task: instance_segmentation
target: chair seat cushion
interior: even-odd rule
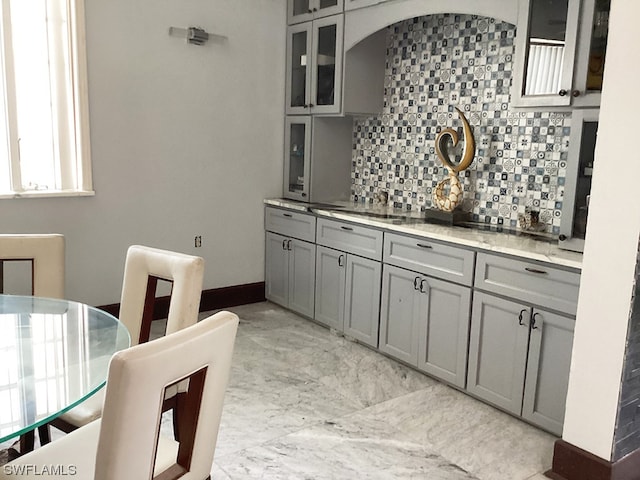
[[[62,420],[76,427],[82,427],[100,418],[104,402],[104,389],[102,389],[75,407],[66,412],[58,417]]]
[[[65,436],[31,452],[3,466],[0,470],[0,479],[5,480],[41,480],[45,478],[49,480],[66,480],[73,478],[88,480],[94,478],[95,463],[98,440],[100,433],[101,420],[97,420]],[[155,476],[172,466],[175,462],[179,443],[160,434],[154,471]]]

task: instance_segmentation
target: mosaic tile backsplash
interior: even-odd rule
[[[389,191],[389,200],[396,207],[408,210],[432,208],[432,193],[436,186],[448,174],[435,153],[435,136],[444,128],[451,127],[458,130],[460,142],[454,151],[458,163],[463,145],[462,125],[454,108],[463,110],[473,130],[476,143],[476,156],[471,166],[459,175],[465,191],[462,209],[472,213],[472,220],[516,228],[519,214],[528,208],[539,211],[548,233],[559,234],[570,131],[570,114],[544,111],[518,110],[510,107],[510,91],[513,69],[515,26],[495,19],[468,15],[446,14],[418,17],[388,27],[384,103],[382,116],[355,118],[352,178],[352,199],[359,202],[373,202],[375,194],[381,190]]]

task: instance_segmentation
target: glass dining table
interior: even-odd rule
[[[0,295],[0,443],[22,435],[32,435],[35,428],[45,424],[85,400],[105,385],[111,355],[130,346],[130,338],[126,327],[113,316],[99,309],[72,301],[25,296]]]

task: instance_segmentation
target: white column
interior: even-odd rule
[[[640,76],[640,56],[635,46],[640,45],[640,29],[636,20],[640,15],[640,3],[636,0],[613,0],[611,4],[609,33],[592,190],[587,230],[563,439],[576,446],[607,460],[611,458],[634,276],[640,229],[640,167],[639,130],[640,94],[637,81]]]

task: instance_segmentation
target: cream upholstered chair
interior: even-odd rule
[[[110,363],[102,418],[3,466],[0,470],[0,479],[42,479],[44,468],[49,472],[48,479],[68,479],[71,475],[84,480],[163,479],[204,480],[210,476],[223,404],[223,399],[229,376],[234,341],[239,318],[231,312],[219,312],[196,324],[181,331],[116,353]],[[184,414],[185,426],[180,443],[159,433],[162,405],[166,387],[189,378]]]
[[[59,234],[0,234],[0,272],[5,261],[30,261],[32,265],[32,295],[51,298],[64,298],[65,260],[65,251],[64,236]],[[0,287],[2,284],[2,278],[0,278]]]
[[[132,346],[148,341],[153,317],[153,308],[158,278],[172,282],[172,288],[166,330],[167,335],[180,330],[197,322],[202,288],[204,269],[204,260],[200,257],[143,246],[135,245],[128,248],[126,257],[124,277],[121,296],[119,319],[129,330]],[[101,390],[93,396],[51,422],[52,425],[68,433],[100,417],[105,392]],[[175,400],[178,388],[174,387],[167,394],[166,410],[174,405],[170,400]]]
[[[64,298],[65,284],[65,247],[64,236],[60,234],[0,234],[0,293],[4,292],[4,263],[14,261],[31,261],[31,295],[50,298]],[[20,437],[20,452],[33,451],[35,438],[33,430]],[[49,442],[49,433],[46,427],[39,428],[40,442],[44,444]]]

